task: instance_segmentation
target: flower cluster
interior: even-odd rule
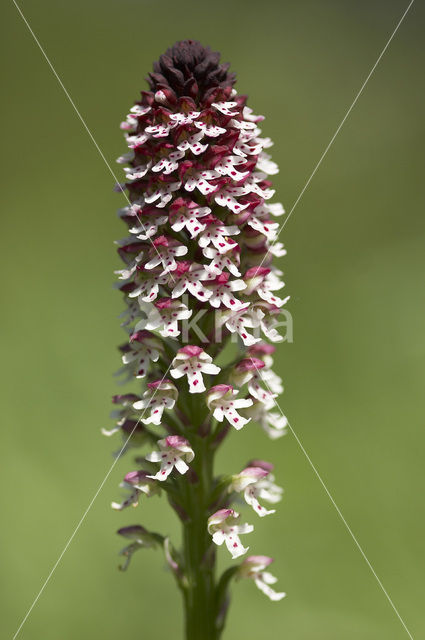
[[[112,504],[118,510],[138,505],[140,498],[165,492],[183,522],[198,522],[207,534],[204,551],[224,543],[234,559],[247,553],[238,536],[253,531],[252,524],[239,524],[239,515],[230,505],[241,496],[259,517],[275,513],[261,502],[277,503],[283,491],[274,484],[271,465],[259,460],[249,463],[241,472],[215,479],[212,473],[212,456],[232,427],[237,431],[256,422],[271,439],[285,434],[286,418],[273,408],[282,387],[280,378],[272,371],[274,344],[282,340],[277,330],[279,310],[289,299],[277,296],[284,284],[272,258],[284,256],[286,250],[276,241],[279,224],[273,219],[283,214],[282,205],[271,202],[275,192],[268,177],[279,171],[267,151],[273,142],[262,136],[259,124],[264,118],[253,114],[244,97],[233,90],[234,78],[216,54],[194,41],[178,42],[159,59],[149,77],[150,91],[143,91],[122,125],[129,151],[117,160],[125,166],[125,181],[117,187],[126,192],[129,204],[118,212],[129,233],[117,246],[124,265],[117,273],[126,304],[123,326],[129,338],[121,348],[124,376],[142,383],[135,393],[117,397],[116,428],[123,435],[126,449],[134,442],[156,448],[137,458],[138,470],[127,472],[122,485],[128,494],[122,502]],[[240,565],[237,576],[251,578],[270,599],[281,599],[269,586],[275,579],[264,570],[271,560],[265,556],[251,556]],[[183,589],[191,586],[187,574],[196,570],[188,548],[178,555],[166,537],[166,555]],[[138,548],[160,544],[158,534],[151,536],[138,524],[118,532],[133,539],[127,558]],[[215,364],[231,336],[239,338],[238,358],[226,366]],[[198,332],[190,323],[200,315]],[[208,554],[196,560],[203,563]]]

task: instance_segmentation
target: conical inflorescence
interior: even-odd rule
[[[285,596],[271,588],[275,578],[266,570],[272,559],[266,556],[246,556],[217,579],[215,572],[215,546],[225,544],[234,560],[249,551],[239,537],[252,532],[252,524],[241,523],[234,506],[242,497],[260,518],[275,512],[269,507],[280,500],[282,491],[274,482],[272,465],[256,458],[225,476],[214,476],[213,458],[230,430],[260,426],[270,438],[277,438],[285,433],[286,419],[275,406],[275,398],[282,390],[281,379],[272,371],[274,343],[282,340],[277,330],[279,311],[287,301],[276,293],[284,286],[273,260],[286,254],[282,244],[276,242],[282,205],[273,202],[274,192],[269,178],[279,170],[266,151],[273,143],[260,135],[261,116],[255,116],[233,87],[235,78],[218,54],[192,40],[175,43],[156,63],[148,78],[150,91],[144,91],[122,124],[129,151],[117,161],[125,165],[125,182],[118,187],[125,192],[129,204],[118,212],[128,229],[128,236],[119,242],[118,252],[125,266],[117,273],[126,304],[123,325],[129,337],[122,347],[123,374],[136,382],[135,392],[114,397],[117,426],[107,434],[121,431],[125,449],[136,452],[136,465],[124,478],[125,498],[112,506],[119,511],[164,491],[183,524],[183,547],[179,552],[165,535],[149,532],[138,523],[118,530],[130,543],[123,551],[126,566],[133,552],[140,548],[162,546],[184,597],[187,635],[192,640],[218,638],[224,625],[230,578],[249,577],[274,601]],[[209,619],[211,631],[205,632],[204,620]]]

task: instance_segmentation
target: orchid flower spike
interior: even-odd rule
[[[285,595],[272,590],[275,579],[266,569],[272,560],[266,556],[250,556],[239,567],[235,562],[218,577],[216,569],[218,547],[225,545],[233,561],[247,552],[239,537],[253,531],[253,525],[242,522],[234,507],[243,500],[261,517],[274,513],[283,490],[274,483],[271,465],[259,459],[250,461],[238,474],[215,474],[215,455],[229,437],[245,439],[238,432],[244,428],[247,442],[253,429],[261,428],[269,438],[276,439],[285,434],[287,421],[276,402],[284,384],[273,368],[275,345],[281,341],[279,315],[289,299],[284,294],[283,273],[276,261],[287,253],[279,237],[279,216],[284,215],[283,205],[275,201],[271,179],[279,170],[269,153],[273,142],[261,132],[263,117],[254,113],[234,87],[236,78],[218,54],[193,39],[175,43],[156,61],[138,100],[130,107],[121,126],[127,148],[117,160],[124,168],[122,181],[114,189],[127,199],[117,213],[127,232],[116,243],[121,266],[116,271],[118,289],[126,304],[120,320],[126,338],[119,348],[121,361],[120,382],[134,385],[130,392],[114,396],[113,427],[102,431],[107,436],[119,435],[116,458],[127,452],[136,452],[134,463],[120,485],[125,494],[111,506],[121,515],[153,495],[165,496],[184,528],[180,550],[168,536],[147,531],[142,525],[130,525],[117,531],[130,542],[121,552],[125,570],[134,552],[142,548],[161,548],[168,568],[182,591],[187,640],[219,640],[225,624],[231,577],[250,577],[269,598],[277,601]],[[235,342],[236,354],[226,347]]]

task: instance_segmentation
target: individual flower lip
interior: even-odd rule
[[[163,273],[158,269],[146,271],[142,265],[137,265],[134,276],[134,286],[128,293],[129,298],[138,298],[143,301],[148,302],[153,302],[157,297],[159,292],[159,288],[167,283],[169,274],[167,273]]]
[[[229,236],[237,235],[241,232],[236,225],[226,226],[214,216],[210,214],[203,219],[204,229],[200,233],[197,243],[203,250],[205,256],[209,257],[205,252],[205,248],[211,244],[220,254],[225,253],[234,248],[235,241],[229,238]]]
[[[143,409],[142,417],[139,419],[145,424],[151,424],[160,425],[162,420],[163,414],[165,409],[173,409],[178,395],[178,390],[170,380],[162,379],[157,381],[147,384],[147,389],[143,395],[142,399],[133,404],[134,409],[138,410]],[[146,409],[150,411],[150,415],[145,418]]]
[[[196,202],[179,197],[172,202],[169,207],[169,218],[171,227],[176,232],[181,232],[185,227],[193,239],[195,237],[205,228],[205,223],[201,220],[210,214],[211,210],[209,207],[201,207]]]
[[[226,268],[230,273],[230,274],[236,277],[240,277],[241,274],[238,268],[240,261],[240,248],[238,244],[227,242],[227,249],[224,253],[213,246],[207,246],[202,250],[205,257],[211,260],[209,264],[205,265],[205,269],[214,276],[220,275]]]
[[[159,358],[160,354],[163,350],[163,346],[161,342],[155,335],[148,331],[144,330],[133,332],[130,336],[129,350],[122,357],[123,364],[133,364],[135,367],[134,375],[138,378],[142,378],[146,376],[150,362],[157,362]]]
[[[187,254],[188,248],[172,238],[168,238],[165,236],[160,236],[153,241],[153,247],[155,251],[151,251],[152,258],[144,265],[145,269],[152,269],[162,264],[163,269],[162,274],[171,272],[176,269],[177,264],[175,258]]]
[[[176,269],[173,273],[174,279],[172,295],[172,298],[179,297],[185,293],[188,292],[201,301],[207,300],[212,296],[213,292],[204,286],[203,281],[207,280],[210,276],[203,265],[186,261],[180,261],[177,265]]]
[[[153,331],[158,330],[161,336],[175,338],[180,335],[180,331],[178,327],[178,321],[190,318],[193,310],[189,310],[187,306],[179,300],[170,298],[160,298],[155,301],[151,307],[149,307],[147,319],[143,319],[136,324],[136,330],[145,329]]]
[[[230,385],[220,384],[209,389],[207,396],[207,405],[209,409],[213,411],[213,415],[219,422],[223,422],[224,418],[236,429],[240,430],[251,420],[242,416],[237,412],[237,409],[244,408],[251,406],[253,401],[251,399],[235,398],[238,392]]]
[[[219,308],[222,305],[230,309],[237,309],[241,307],[243,303],[233,296],[233,292],[244,290],[246,286],[242,279],[237,279],[230,280],[230,274],[226,272],[216,276],[213,280],[206,281],[205,287],[211,291],[211,294],[208,299],[209,304],[215,308]]]
[[[274,273],[271,269],[259,266],[248,269],[244,276],[244,280],[247,286],[246,291],[246,296],[256,292],[260,298],[277,307],[281,307],[288,301],[289,297],[283,299],[276,296],[273,292],[283,287],[284,283],[279,280],[278,275],[282,272]]]
[[[250,547],[244,548],[240,540],[239,535],[249,533],[253,531],[254,527],[248,524],[239,525],[239,514],[232,509],[222,509],[212,514],[208,519],[208,531],[212,536],[212,541],[220,547],[224,542],[233,559],[237,558],[245,554]]]
[[[276,503],[281,500],[283,490],[273,483],[274,478],[269,476],[269,472],[265,468],[252,466],[244,469],[239,473],[233,476],[229,487],[229,491],[235,491],[244,495],[245,502],[252,507],[255,512],[261,517],[275,513],[275,509],[269,510],[260,505],[259,498],[271,503]]]
[[[273,561],[273,559],[267,556],[256,555],[258,556],[249,556],[243,561],[238,570],[239,577],[252,579],[258,588],[272,601],[278,601],[282,599],[286,596],[286,593],[273,591],[275,590],[269,585],[277,583],[277,579],[272,574],[265,570]]]
[[[176,355],[172,362],[172,368],[170,371],[171,376],[177,379],[187,375],[190,393],[200,393],[206,390],[202,374],[217,375],[221,369],[212,363],[212,359],[201,347],[192,345],[187,345],[178,350]]]
[[[260,337],[256,337],[250,333],[249,329],[257,329],[261,326],[261,322],[264,314],[260,309],[256,309],[248,302],[244,302],[239,307],[231,309],[226,309],[222,310],[218,321],[219,326],[225,325],[229,332],[238,334],[241,338],[245,346],[250,346],[261,340]]]
[[[193,460],[195,454],[187,439],[181,436],[176,435],[172,435],[158,441],[159,451],[154,451],[146,456],[146,460],[153,462],[161,462],[161,467],[157,474],[147,476],[150,478],[161,481],[165,481],[174,468],[182,475],[188,471],[189,467],[185,461],[190,462]]]

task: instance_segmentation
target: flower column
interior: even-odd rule
[[[126,568],[135,550],[161,546],[184,598],[187,640],[217,640],[222,633],[229,601],[229,585],[233,578],[250,577],[271,600],[284,597],[269,586],[275,579],[265,569],[272,560],[266,556],[252,556],[238,561],[249,549],[239,538],[255,528],[231,507],[242,496],[258,517],[274,514],[258,501],[278,502],[282,490],[273,483],[271,464],[255,459],[221,477],[214,477],[214,456],[231,429],[240,430],[257,422],[271,438],[283,436],[286,419],[271,410],[282,383],[271,370],[273,344],[281,339],[275,327],[280,307],[287,302],[275,294],[284,286],[272,259],[285,253],[281,244],[274,244],[278,225],[270,219],[283,213],[281,205],[268,203],[274,194],[268,176],[278,171],[265,150],[272,144],[257,127],[262,118],[253,114],[233,88],[235,77],[211,50],[191,40],[174,44],[156,63],[148,79],[149,85],[122,125],[130,151],[118,160],[126,166],[126,181],[117,187],[127,192],[129,205],[118,213],[128,228],[129,235],[117,244],[124,267],[118,274],[126,303],[123,324],[129,338],[121,348],[124,374],[139,385],[136,392],[115,397],[117,426],[105,435],[121,431],[125,442],[123,450],[137,450],[136,469],[128,471],[121,486],[130,494],[112,506],[119,511],[164,492],[183,526],[183,546],[179,552],[167,537],[135,524],[120,528],[118,534],[133,541],[122,550]],[[235,563],[218,579],[215,573],[216,547],[224,545]],[[230,339],[238,341],[238,358],[219,367],[215,362]]]

